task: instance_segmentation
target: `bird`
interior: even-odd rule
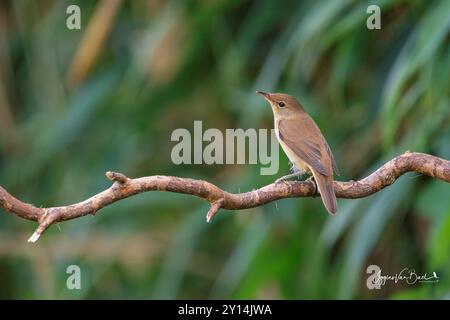
[[[319,191],[322,201],[327,211],[332,215],[336,214],[338,208],[336,198],[333,187],[333,173],[340,174],[337,165],[330,147],[320,129],[314,121],[308,114],[300,103],[291,95],[280,93],[268,93],[261,91],[256,92],[263,96],[269,103],[272,109],[274,117],[274,128],[279,143],[293,165],[293,173],[282,177],[276,180],[275,183],[284,182],[291,178],[307,174],[311,174]]]

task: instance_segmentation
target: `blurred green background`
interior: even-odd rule
[[[193,129],[193,120],[202,120],[205,128],[273,128],[271,108],[254,92],[258,90],[285,92],[297,97],[324,132],[334,152],[344,180],[361,178],[394,156],[407,150],[427,152],[450,160],[450,1],[233,1],[229,0],[197,1],[140,0],[134,1],[51,1],[17,0],[0,2],[0,184],[17,197],[36,206],[54,206],[79,202],[110,186],[103,173],[111,169],[134,177],[159,174],[205,179],[231,192],[244,192],[260,187],[289,172],[286,156],[280,151],[280,171],[276,176],[260,176],[260,165],[173,165],[170,156],[173,143],[169,136],[175,128]],[[390,187],[370,197],[358,200],[340,200],[337,217],[328,216],[319,199],[289,199],[241,212],[222,211],[210,225],[204,222],[209,203],[186,195],[152,192],[126,199],[101,210],[99,214],[52,226],[34,246],[26,242],[36,225],[0,210],[0,298],[193,298],[338,299],[405,298],[450,299],[450,185],[409,172]],[[388,283],[380,290],[366,289],[366,267],[377,263],[385,274],[395,274],[407,267],[422,273],[438,273],[439,284]],[[82,290],[66,289],[66,267],[73,264],[81,266]],[[66,29],[66,7],[77,3],[81,9],[81,30]],[[367,5],[376,3],[381,9],[381,30],[366,29]]]

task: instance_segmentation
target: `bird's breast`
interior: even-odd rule
[[[275,131],[278,141],[282,148],[285,153],[291,162],[294,163],[297,168],[307,173],[311,171],[308,165],[291,149],[281,140],[279,136],[279,132],[277,122],[275,125]]]

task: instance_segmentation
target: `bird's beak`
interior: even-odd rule
[[[264,97],[267,101],[271,101],[270,96],[270,94],[262,91],[256,91],[256,92]]]

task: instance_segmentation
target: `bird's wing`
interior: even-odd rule
[[[334,158],[334,156],[329,145],[325,139],[324,139],[327,149],[327,151],[331,159],[332,163],[333,170],[336,175],[340,176],[340,172],[337,166],[337,164]]]
[[[317,139],[312,139],[318,135],[321,135],[320,131],[312,122],[312,126],[307,124],[311,130],[303,130],[309,133],[299,137],[299,127],[306,124],[303,121],[299,122],[297,119],[289,120],[284,119],[279,121],[278,125],[279,137],[298,157],[322,175],[327,176],[332,176],[332,171],[327,165],[323,163],[323,157],[321,145],[317,142]]]

